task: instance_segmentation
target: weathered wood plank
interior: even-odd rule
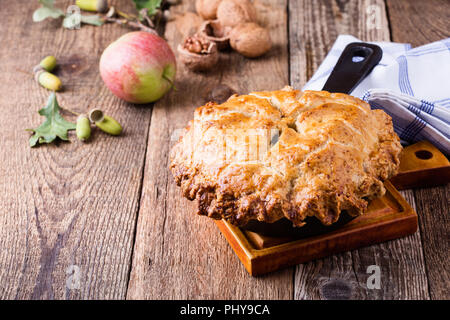
[[[424,257],[427,271],[429,290],[431,299],[450,299],[450,288],[449,254],[448,236],[450,205],[450,185],[435,188],[419,189],[414,190],[424,253]],[[445,0],[415,1],[387,0],[387,7],[389,14],[393,41],[411,43],[414,47],[450,37],[450,27],[448,20],[450,9],[450,2]]]
[[[207,218],[194,215],[196,205],[181,197],[180,190],[176,187],[168,168],[168,153],[173,143],[170,138],[174,130],[184,127],[193,116],[193,110],[205,102],[205,98],[212,89],[221,83],[226,84],[238,92],[244,93],[254,90],[280,88],[288,83],[288,72],[286,10],[286,2],[282,0],[272,1],[266,0],[257,2],[261,22],[269,28],[276,47],[265,57],[252,60],[246,59],[233,52],[224,54],[219,68],[206,75],[199,75],[188,72],[180,64],[176,82],[177,91],[172,93],[156,104],[153,112],[145,170],[143,190],[139,215],[129,290],[127,295],[128,299],[206,299],[210,298],[227,299],[258,299],[265,298],[288,299],[293,297],[293,268],[258,278],[249,276],[213,222]],[[183,31],[176,28],[184,24],[175,22],[168,23],[166,30],[166,36],[173,48],[182,40]],[[183,1],[183,4],[172,9],[179,13],[193,10],[193,1]]]
[[[419,232],[409,237],[337,255],[298,266],[295,275],[295,299],[415,299],[428,298],[427,284]],[[290,66],[291,84],[297,88],[301,88],[312,75],[329,50],[339,34],[351,34],[365,41],[389,41],[389,29],[383,0],[351,1],[336,1],[332,0],[312,1],[289,1],[289,26],[291,62]],[[379,266],[381,273],[381,289],[368,289],[366,283],[371,273],[366,272],[370,265]],[[406,192],[407,200],[414,206],[414,200],[410,193]]]
[[[391,31],[392,41],[411,43],[414,47],[450,37],[450,27],[449,23],[450,5],[450,1],[446,0],[409,1],[398,0],[386,0],[386,5],[389,17]]]
[[[449,240],[450,210],[450,185],[434,188],[418,189],[414,190],[414,194],[419,215],[419,223],[421,234],[428,279],[429,290],[431,299],[446,300],[450,299],[450,271],[448,267],[450,261],[449,250]]]
[[[125,297],[132,251],[133,239],[151,111],[149,107],[136,107],[120,101],[111,94],[102,83],[97,67],[101,52],[110,42],[130,30],[117,25],[107,25],[100,27],[84,26],[79,30],[63,30],[60,21],[31,22],[32,13],[38,6],[38,2],[21,1],[2,2],[0,31],[2,42],[0,49],[0,117],[1,124],[0,150],[0,299],[117,299]],[[82,144],[71,134],[71,143],[60,143],[31,149],[28,145],[29,133],[23,129],[37,126],[44,120],[36,113],[45,103],[50,92],[38,86],[31,76],[17,70],[30,70],[47,54],[54,54],[59,60],[58,73],[66,90],[56,95],[62,106],[80,112],[86,111],[91,107],[100,107],[124,125],[124,136],[112,137],[94,129],[92,141]],[[79,287],[65,285],[71,276],[80,278]],[[57,1],[57,7],[65,8],[74,1]],[[129,8],[128,1],[114,1],[122,7]]]
[[[311,78],[317,68],[323,60],[339,34],[350,34],[358,38],[369,41],[389,39],[389,30],[387,26],[387,18],[385,13],[383,0],[361,0],[355,1],[331,0],[309,1],[289,1],[289,38],[291,67],[290,71],[291,83],[300,88]]]

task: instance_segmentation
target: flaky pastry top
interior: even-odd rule
[[[303,226],[307,217],[314,216],[327,226],[335,222],[343,210],[354,216],[363,214],[370,199],[381,196],[386,192],[382,182],[396,174],[399,165],[400,141],[393,129],[391,118],[381,110],[371,110],[367,103],[359,99],[345,94],[322,91],[300,91],[287,87],[277,91],[254,92],[247,95],[233,95],[223,104],[209,103],[195,110],[194,116],[171,151],[171,169],[176,182],[180,186],[185,197],[198,200],[198,213],[216,219],[225,219],[236,225],[242,225],[253,219],[270,223],[284,217],[292,221],[294,226]]]

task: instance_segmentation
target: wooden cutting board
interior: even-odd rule
[[[402,189],[423,186],[433,186],[450,182],[450,164],[446,157],[436,148],[427,142],[419,142],[404,149],[402,153],[399,174],[390,181],[385,181],[386,193],[383,197],[374,200],[370,203],[367,211],[364,215],[352,220],[336,230],[309,237],[294,236],[288,237],[269,237],[254,232],[243,230],[223,220],[215,222],[249,273],[253,276],[260,275],[286,267],[320,258],[340,252],[352,250],[362,247],[402,237],[416,232],[418,217],[412,208],[396,189],[396,187]]]
[[[444,185],[450,182],[450,161],[439,150],[430,143],[426,141],[422,141],[404,148],[400,156],[400,164],[399,173],[389,181],[399,190],[422,187],[432,187],[440,185]]]

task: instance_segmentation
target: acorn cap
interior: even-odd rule
[[[89,119],[92,123],[101,122],[104,118],[104,114],[102,110],[96,108],[91,110],[90,110],[88,114]]]

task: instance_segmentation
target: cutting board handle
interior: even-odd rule
[[[355,42],[347,45],[327,80],[323,88],[323,90],[331,92],[337,92],[350,94],[355,87],[366,77],[379,62],[383,55],[382,50],[379,46],[372,44],[360,42]]]
[[[433,187],[446,184],[450,182],[450,161],[439,150],[430,143],[426,141],[421,141],[404,148],[400,156],[400,166],[398,174],[390,179],[391,183],[399,190],[424,187]]]

